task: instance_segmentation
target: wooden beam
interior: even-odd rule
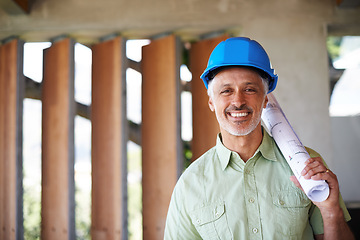
[[[138,72],[141,72],[141,63],[139,62],[133,61],[135,60],[128,59],[129,64],[129,68],[130,68]]]
[[[182,170],[182,147],[180,133],[180,84],[179,75],[180,63],[180,44],[178,39],[174,36],[169,36],[152,41],[149,45],[143,47],[142,70],[143,76],[142,91],[142,167],[143,173],[142,177],[143,195],[143,235],[144,239],[162,239],[163,237],[166,217],[172,191]]]
[[[30,13],[30,0],[12,0],[26,13]]]
[[[28,98],[32,99],[41,100],[41,83],[36,82],[33,80],[27,77],[25,77],[25,97]],[[130,120],[128,120],[129,134],[129,140],[137,144],[137,145],[141,145],[141,125],[135,123]],[[76,115],[77,115],[86,119],[90,120],[90,115],[91,111],[90,110],[91,106],[76,102]]]
[[[223,35],[218,37],[200,41],[192,44],[190,52],[190,68],[193,77],[191,82],[192,86],[193,119],[193,138],[192,142],[193,160],[194,160],[201,156],[202,154],[215,145],[217,133],[219,133],[219,127],[214,113],[210,111],[208,104],[208,97],[206,89],[203,82],[200,78],[201,75],[206,68],[209,57],[212,51],[219,42],[224,40],[229,36]]]
[[[30,13],[30,10],[31,4],[30,0],[1,0],[0,3],[0,7],[5,10],[8,14],[13,15],[26,14]]]
[[[93,53],[92,92],[92,109],[91,113],[92,127],[92,216],[91,236],[93,240],[120,239],[127,239],[127,204],[126,199],[127,193],[126,182],[126,167],[127,159],[126,155],[127,135],[126,119],[125,68],[124,60],[125,58],[125,40],[120,37],[116,37],[112,39],[92,46]]]
[[[35,81],[28,77],[25,77],[25,98],[30,98],[32,99],[41,100],[42,91],[41,88],[41,83]]]
[[[41,226],[41,239],[48,240],[52,240],[75,239],[75,226],[74,215],[75,211],[74,192],[74,112],[75,108],[74,99],[74,41],[67,38],[53,43],[51,47],[44,50],[44,77],[42,87],[42,202],[41,215],[42,219]]]
[[[0,47],[0,214],[0,239],[7,239],[12,240],[19,239],[23,239],[23,232],[22,177],[22,115],[24,87],[22,71],[23,61],[22,57],[23,51],[23,41],[15,39],[1,46]]]

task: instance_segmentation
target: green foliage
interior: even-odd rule
[[[184,169],[186,169],[191,164],[192,160],[192,154],[193,156],[192,152],[191,147],[189,142],[185,142],[184,145],[183,153],[184,157]]]
[[[77,187],[76,190],[75,195],[76,207],[75,211],[76,211],[75,221],[76,227],[76,239],[79,240],[89,240],[91,239],[90,235],[91,217],[91,193],[92,192],[83,190]]]
[[[128,230],[129,240],[142,240],[142,191],[141,172],[142,166],[141,157],[142,159],[141,152],[140,148],[128,152],[128,172],[129,176],[128,187]]]
[[[36,191],[36,190],[33,186],[29,186],[25,185],[24,188],[23,200],[24,216],[24,239],[29,240],[36,240],[40,239],[40,231],[41,215],[40,211],[41,207],[40,201],[41,197],[41,195],[40,191]]]
[[[342,37],[330,36],[327,39],[327,46],[328,52],[332,61],[339,57],[340,53],[340,47],[342,39]]]

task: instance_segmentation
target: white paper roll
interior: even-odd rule
[[[318,180],[306,179],[299,173],[304,169],[306,160],[310,158],[308,153],[296,134],[287,119],[276,99],[271,92],[268,96],[268,103],[262,114],[262,120],[269,133],[271,134],[279,148],[307,196],[313,201],[320,202],[326,200],[329,195],[329,185],[323,180]]]

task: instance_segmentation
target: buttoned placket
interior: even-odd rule
[[[256,161],[255,159],[249,159],[244,168],[244,188],[246,200],[245,202],[247,210],[248,223],[249,233],[250,239],[262,239],[261,223],[260,218],[260,213],[259,209],[257,189],[256,184],[254,170],[254,165]]]

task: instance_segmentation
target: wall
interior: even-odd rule
[[[346,202],[360,202],[360,193],[358,185],[360,182],[360,176],[358,171],[360,168],[360,129],[360,116],[353,116],[349,117],[331,117],[332,139],[332,144],[334,155],[334,160],[329,167],[337,174],[340,185],[341,194]]]

